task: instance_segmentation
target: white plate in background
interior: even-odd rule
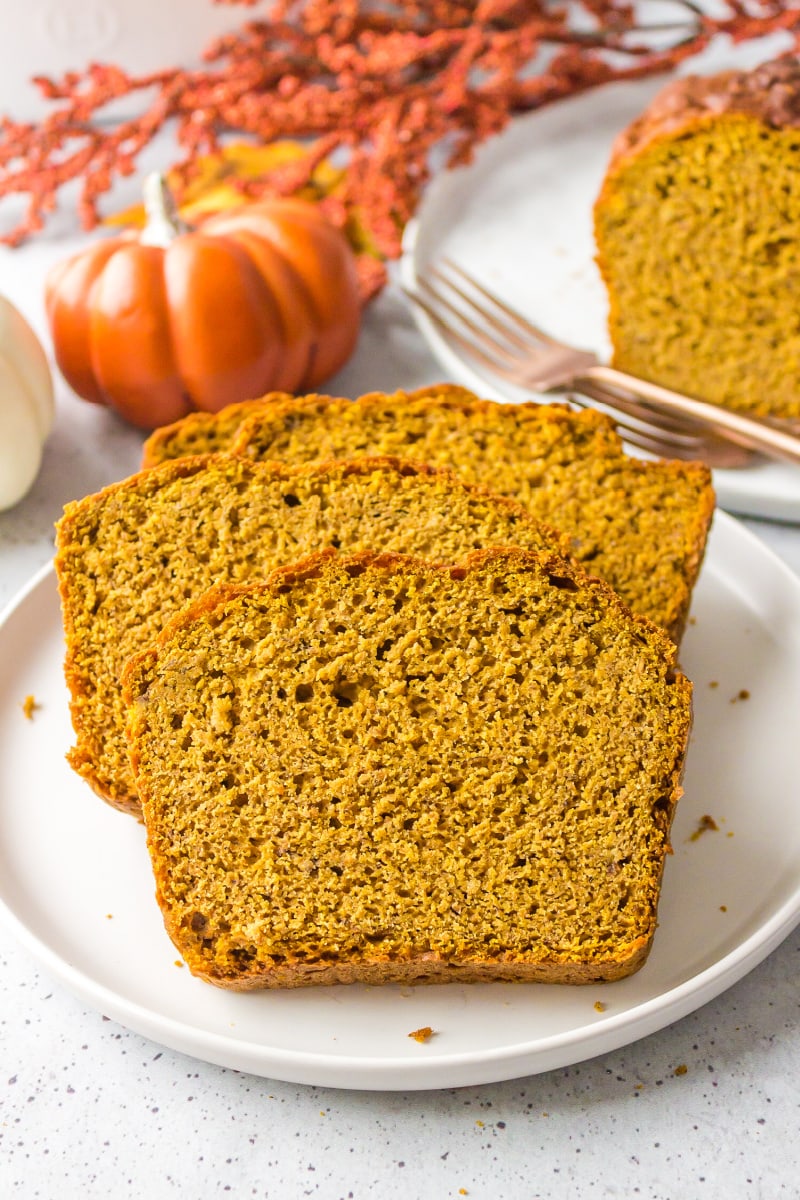
[[[417,273],[446,254],[506,301],[556,337],[609,358],[610,348],[606,328],[607,299],[594,259],[591,207],[603,181],[614,136],[637,116],[665,82],[661,79],[610,85],[514,120],[503,133],[481,147],[470,165],[441,173],[429,188],[415,220],[407,227],[400,270],[403,281],[413,288]],[[762,462],[753,468],[713,472],[718,503],[729,512],[778,520],[800,521],[800,467]],[[525,393],[498,380],[488,381],[447,341],[424,314],[414,312],[421,331],[448,378],[490,398],[518,401]]]
[[[718,513],[680,658],[695,684],[695,722],[685,778],[686,793],[678,806],[653,951],[641,972],[617,983],[587,987],[501,984],[418,987],[337,987],[239,994],[223,991],[190,977],[162,928],[141,824],[103,804],[68,767],[63,757],[72,740],[62,668],[63,643],[55,578],[49,567],[39,574],[0,620],[0,916],[40,964],[92,1007],[162,1044],[210,1062],[292,1082],[349,1088],[403,1090],[473,1085],[530,1075],[608,1052],[671,1023],[722,992],[764,958],[800,921],[800,822],[797,818],[797,781],[800,771],[796,718],[800,707],[800,583],[769,550],[733,519]],[[437,1036],[421,1045],[407,1035],[429,1025]],[[40,706],[27,721],[20,706],[30,694]],[[719,828],[691,838],[707,813]]]

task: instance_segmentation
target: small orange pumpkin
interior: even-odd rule
[[[213,410],[272,391],[310,392],[347,361],[358,339],[361,306],[354,254],[343,234],[310,202],[294,199],[265,199],[214,217],[193,231],[180,222],[162,176],[145,180],[146,226],[140,235],[129,233],[100,242],[55,266],[47,276],[45,300],[58,366],[70,386],[86,400],[110,406],[135,425],[146,429],[172,422],[194,409]]]

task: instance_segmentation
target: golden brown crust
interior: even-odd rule
[[[751,117],[770,129],[800,128],[800,63],[790,58],[766,63],[750,71],[727,70],[708,76],[689,75],[672,81],[657,94],[644,113],[619,134],[612,148],[609,170],[623,160],[638,153],[657,138],[681,134],[708,120],[717,120],[720,116]]]
[[[283,392],[271,392],[260,397],[230,405],[216,412],[196,411],[173,423],[155,429],[144,442],[141,469],[146,469],[176,457],[193,456],[199,452],[227,452],[242,421],[260,409],[276,403],[292,402],[296,397],[291,393]]]
[[[362,984],[374,986],[392,984],[412,986],[457,983],[463,984],[501,982],[565,985],[586,985],[618,981],[634,973],[642,967],[650,951],[653,938],[652,933],[624,950],[621,957],[585,964],[555,960],[549,961],[494,960],[456,962],[432,954],[422,955],[405,961],[380,959],[374,961],[326,963],[285,962],[242,976],[226,978],[195,967],[193,974],[209,983],[235,991],[296,988],[311,986]]]
[[[385,454],[373,454],[355,458],[318,460],[293,464],[274,460],[247,463],[246,472],[255,466],[256,473],[287,482],[298,477],[323,477],[337,471],[344,477],[368,476],[377,470],[394,471],[400,476],[429,477],[451,482],[453,487],[463,493],[487,498],[500,510],[513,515],[530,526],[536,525],[553,544],[559,546],[566,557],[570,557],[567,539],[560,531],[544,522],[535,520],[527,509],[512,498],[494,493],[487,486],[466,482],[450,468],[415,459]],[[213,467],[215,463],[240,458],[232,453],[206,453],[174,459],[169,459],[135,473],[77,501],[67,502],[62,516],[56,523],[56,554],[54,563],[61,588],[59,569],[63,564],[63,547],[68,544],[77,523],[86,514],[112,501],[114,496],[140,487],[147,493],[157,492],[168,483],[193,476]]]
[[[378,392],[366,393],[354,400],[314,393],[301,395],[273,392],[257,398],[229,406],[215,413],[194,412],[174,423],[156,429],[144,443],[141,469],[149,468],[169,459],[190,456],[206,452],[238,452],[237,447],[243,440],[239,435],[243,423],[263,410],[279,405],[298,406],[306,408],[316,405],[348,405],[353,403],[367,407],[385,404],[388,395]],[[433,399],[445,407],[476,412],[489,412],[494,406],[493,402],[481,400],[467,389],[450,383],[436,383],[407,392],[399,391],[388,398],[399,404]],[[563,420],[571,411],[563,404],[555,403],[544,405],[531,403],[525,406],[537,420],[546,417]],[[592,411],[581,419],[607,431],[616,445],[620,444],[611,418]]]
[[[355,577],[368,569],[391,572],[446,574],[461,579],[483,564],[492,561],[523,570],[535,563],[554,575],[561,576],[602,596],[608,605],[651,637],[671,666],[677,665],[677,646],[665,630],[641,614],[634,613],[618,594],[602,579],[589,575],[573,558],[554,552],[538,552],[518,547],[490,547],[467,552],[459,563],[442,563],[418,556],[389,551],[377,552],[368,549],[345,555],[332,548],[312,552],[298,561],[275,568],[266,580],[247,584],[221,583],[211,586],[194,600],[187,604],[169,620],[147,650],[128,659],[121,675],[126,704],[130,705],[133,699],[134,680],[141,675],[145,664],[156,662],[159,651],[180,632],[200,620],[221,614],[229,603],[245,596],[273,595],[320,576],[332,564]],[[438,473],[426,464],[420,464],[432,473]]]
[[[249,475],[255,467],[256,473],[286,480],[298,476],[326,475],[332,468],[341,468],[345,475],[368,474],[377,467],[396,468],[401,474],[451,478],[460,489],[465,487],[477,494],[490,495],[489,489],[476,485],[465,484],[452,470],[421,461],[389,455],[374,455],[348,459],[338,459],[292,464],[275,460],[260,462],[242,462],[240,457],[227,453],[208,453],[165,460],[152,467],[143,468],[131,475],[77,501],[66,502],[62,516],[56,523],[57,564],[59,547],[66,541],[65,535],[84,514],[109,501],[114,495],[136,489],[154,493],[170,482],[190,477],[227,460]],[[529,521],[531,516],[521,506],[510,501]],[[510,498],[496,497],[506,503]]]
[[[350,409],[379,410],[395,404],[398,409],[417,407],[485,416],[496,420],[540,426],[547,422],[567,428],[579,428],[587,433],[594,433],[598,439],[597,449],[622,453],[622,441],[611,418],[593,409],[574,410],[563,404],[528,401],[512,405],[483,399],[463,388],[448,383],[419,389],[410,393],[401,391],[391,394],[376,392],[363,394],[354,401],[313,395],[297,397],[291,405],[279,401],[269,407],[268,420],[276,424],[291,414],[291,410],[320,411],[335,415],[346,414]],[[253,457],[253,443],[257,440],[261,425],[260,412],[256,409],[242,421],[232,442],[230,453]]]
[[[613,419],[606,414],[594,409],[575,410],[563,401],[525,401],[512,405],[482,398],[463,386],[447,383],[437,383],[407,392],[400,390],[390,394],[379,392],[364,393],[351,403],[365,408],[386,406],[387,402],[395,402],[398,407],[420,403],[450,409],[457,412],[465,411],[513,420],[520,417],[535,424],[551,421],[569,426],[577,424],[600,431],[608,436],[612,445],[619,448],[622,444]],[[308,401],[326,403],[330,398],[309,396]]]
[[[156,428],[144,442],[140,470],[148,469],[170,459],[195,455],[194,443],[208,444],[211,440],[223,442],[232,436],[244,418],[273,397],[278,397],[282,400],[292,400],[289,393],[271,393],[264,397],[231,405],[218,412],[195,411],[172,423]]]

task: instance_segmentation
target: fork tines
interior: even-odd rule
[[[614,419],[628,443],[653,454],[690,459],[702,458],[713,466],[738,467],[752,462],[750,451],[706,433],[686,419],[651,409],[646,403],[580,376],[598,361],[595,355],[559,341],[512,307],[446,256],[416,275],[416,290],[403,289],[408,298],[420,309],[451,344],[458,348],[484,379],[487,372],[529,392],[563,392],[576,407],[602,406]],[[582,395],[575,394],[576,382]]]

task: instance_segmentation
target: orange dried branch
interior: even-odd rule
[[[659,32],[671,36],[667,48],[654,48],[645,5],[599,0],[557,6],[544,0],[412,0],[392,11],[372,0],[279,0],[266,5],[266,19],[250,20],[209,47],[200,70],[171,69],[136,77],[111,64],[93,64],[58,81],[37,78],[36,83],[54,108],[39,125],[0,119],[0,197],[28,196],[28,213],[0,239],[14,245],[41,227],[66,183],[83,180],[78,206],[82,226],[89,229],[99,221],[99,203],[118,177],[133,173],[140,154],[165,127],[173,128],[177,152],[177,178],[189,184],[198,158],[218,151],[225,136],[234,133],[263,145],[286,137],[308,140],[307,158],[240,183],[246,195],[289,194],[305,187],[322,156],[338,155],[345,163],[344,183],[328,211],[342,224],[354,209],[383,257],[397,256],[403,227],[413,213],[431,173],[433,153],[447,165],[468,161],[477,145],[500,130],[515,112],[537,108],[612,80],[636,78],[667,70],[704,48],[720,32],[739,42],[784,29],[800,47],[799,6],[771,0],[727,0],[714,18],[691,0],[673,0],[674,19],[660,21]],[[108,103],[126,96],[141,97],[141,112],[115,125],[99,122]],[[216,0],[253,10],[260,0]]]

